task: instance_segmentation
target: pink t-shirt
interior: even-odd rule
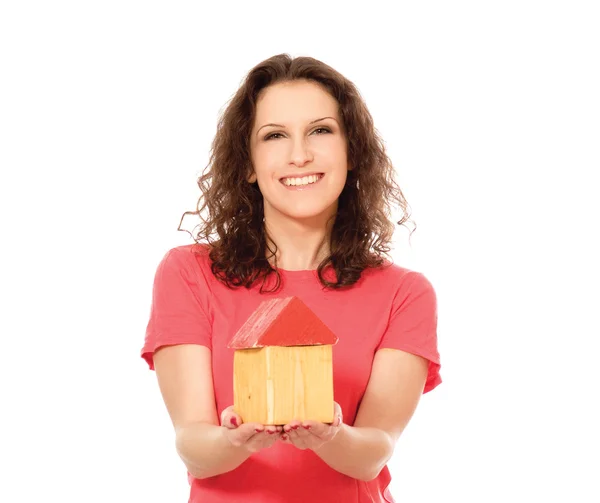
[[[437,311],[435,290],[423,274],[389,263],[389,267],[365,270],[357,283],[343,291],[324,290],[315,271],[280,271],[283,286],[275,293],[259,293],[260,281],[250,291],[244,287],[229,289],[212,275],[207,246],[192,244],[175,247],[168,251],[158,266],[154,281],[151,311],[141,355],[153,371],[153,352],[161,346],[188,343],[203,345],[211,349],[217,413],[219,417],[223,409],[233,404],[233,350],[227,348],[228,342],[263,300],[297,295],[338,337],[339,341],[333,348],[334,398],[341,406],[345,423],[352,426],[367,386],[375,353],[379,348],[394,348],[419,355],[429,360],[429,371],[424,394],[441,384],[439,355],[437,347]],[[391,479],[387,466],[374,481],[364,482],[342,474],[331,468],[312,451],[277,442],[274,446],[254,454],[233,471],[206,479],[195,479],[189,475],[191,503],[343,503],[394,502],[388,487]],[[326,276],[334,280],[335,272],[330,268]]]

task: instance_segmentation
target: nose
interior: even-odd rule
[[[297,166],[301,167],[305,165],[313,159],[312,153],[311,153],[307,143],[303,137],[300,137],[292,141],[292,151],[290,157],[290,161]]]

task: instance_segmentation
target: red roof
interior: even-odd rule
[[[338,338],[298,297],[279,298],[263,301],[242,326],[228,344],[228,348],[239,349],[244,349],[268,346],[296,346],[337,344]]]

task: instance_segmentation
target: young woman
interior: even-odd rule
[[[215,503],[392,502],[388,463],[396,442],[415,411],[421,395],[441,384],[437,336],[437,314],[435,290],[423,274],[403,268],[384,258],[395,227],[388,217],[390,203],[397,202],[403,213],[400,226],[408,220],[407,204],[393,177],[393,167],[374,128],[371,116],[354,85],[332,68],[313,58],[277,55],[253,67],[224,112],[218,126],[207,171],[199,179],[203,204],[195,214],[208,210],[195,243],[170,249],[159,264],[154,281],[152,307],[141,356],[157,374],[160,391],[176,432],[176,450],[186,466],[191,487],[190,502]],[[335,416],[333,424],[295,421],[283,426],[246,423],[233,408],[233,352],[226,345],[260,303],[269,298],[298,296],[340,339],[333,349]]]

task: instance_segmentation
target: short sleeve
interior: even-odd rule
[[[201,266],[191,253],[175,248],[168,251],[159,264],[155,274],[152,292],[152,301],[149,320],[147,325],[144,344],[140,355],[148,364],[150,369],[154,370],[153,354],[160,346],[183,344],[199,344],[211,348],[212,329],[208,312],[209,301],[211,293],[206,284],[203,274],[197,269]]]
[[[377,349],[388,348],[401,350],[429,359],[428,375],[423,393],[430,391],[442,382],[440,374],[440,358],[437,345],[437,298],[433,287],[427,278],[420,272],[410,271],[403,279],[393,300],[392,311],[388,325]]]

